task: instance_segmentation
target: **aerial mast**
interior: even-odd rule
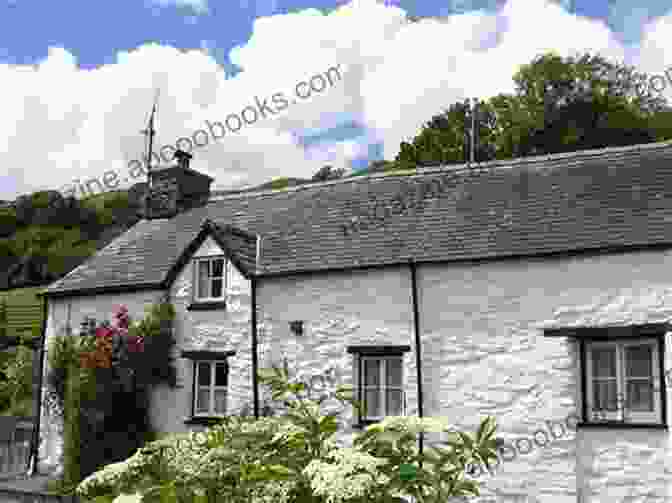
[[[155,114],[157,106],[158,96],[159,93],[157,89],[147,129],[142,130],[142,134],[148,137],[148,145],[146,159],[146,166],[148,181],[148,188],[151,188],[151,158],[153,154],[153,139],[156,133],[154,128],[154,124]]]

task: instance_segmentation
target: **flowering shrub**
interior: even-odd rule
[[[270,386],[275,400],[284,402],[285,415],[255,419],[243,417],[227,417],[218,425],[199,433],[172,435],[146,445],[124,462],[110,465],[86,478],[77,489],[77,494],[84,500],[94,499],[98,503],[146,502],[159,501],[163,503],[224,501],[234,503],[393,503],[400,497],[412,496],[422,503],[440,503],[452,496],[479,495],[477,482],[464,479],[467,464],[488,463],[496,457],[493,418],[484,419],[476,435],[455,431],[446,420],[434,418],[394,417],[370,426],[355,438],[352,447],[340,447],[334,437],[338,427],[335,414],[321,415],[320,403],[305,398],[306,383],[289,383],[285,370],[273,369],[259,372],[260,380]],[[448,432],[447,448],[427,447],[421,454],[416,445],[418,432]],[[335,395],[341,402],[357,405],[352,398],[352,389],[340,388]]]
[[[170,360],[170,348],[174,342],[170,328],[174,310],[166,303],[152,306],[146,319],[135,323],[130,318],[126,306],[118,306],[113,314],[113,321],[97,322],[91,319],[84,320],[79,338],[69,333],[53,339],[49,352],[50,371],[48,379],[55,408],[64,417],[64,482],[67,487],[74,487],[85,477],[108,463],[121,461],[146,441],[151,432],[149,425],[147,386],[161,381],[175,379]]]
[[[119,306],[114,315],[115,323],[111,326],[104,324],[95,329],[95,351],[85,352],[80,355],[80,360],[82,368],[107,368],[128,366],[129,362],[128,354],[139,353],[144,350],[144,336],[129,333],[129,325],[130,321],[127,306]]]

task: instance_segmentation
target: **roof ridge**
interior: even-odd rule
[[[582,159],[596,157],[603,157],[610,154],[636,153],[645,150],[654,150],[672,147],[672,140],[624,146],[615,146],[551,154],[545,154],[507,159],[492,160],[472,163],[466,163],[428,167],[417,167],[416,174],[397,174],[380,172],[326,181],[310,183],[280,189],[264,189],[256,191],[233,193],[226,191],[212,191],[208,204],[223,200],[236,199],[250,199],[258,197],[273,196],[334,185],[348,183],[368,183],[369,179],[415,178],[427,175],[449,172],[462,174],[494,169],[518,168],[525,165],[554,162],[569,159]]]

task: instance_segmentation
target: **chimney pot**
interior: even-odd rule
[[[179,149],[174,152],[173,159],[177,159],[179,166],[184,169],[189,168],[189,162],[193,157],[191,154]]]

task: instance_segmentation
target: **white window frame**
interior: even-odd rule
[[[406,403],[404,371],[404,355],[358,355],[358,372],[360,380],[358,382],[358,388],[361,394],[359,398],[362,404],[365,404],[366,393],[367,389],[379,389],[380,393],[381,408],[384,412],[385,416],[372,416],[365,410],[361,417],[361,421],[382,421],[387,414],[387,401],[386,399],[388,390],[397,390],[401,391],[401,415],[406,416]],[[365,361],[381,361],[379,381],[381,384],[377,387],[365,385]],[[386,378],[387,361],[396,360],[400,361],[400,378],[401,386],[388,386]]]
[[[628,424],[647,423],[662,423],[662,389],[659,365],[659,341],[654,338],[648,338],[601,341],[594,340],[586,342],[585,354],[586,370],[585,376],[587,381],[586,386],[587,422],[591,423],[612,422],[620,422]],[[627,391],[625,359],[625,350],[629,347],[647,345],[651,348],[652,389],[653,411],[634,411],[627,408]],[[608,349],[616,350],[617,411],[612,411],[595,408],[594,397],[593,360],[592,355],[594,349]]]
[[[215,370],[217,364],[224,365],[226,370],[226,380],[228,384],[229,371],[228,362],[225,360],[200,360],[194,360],[194,377],[193,417],[225,417],[228,404],[228,385],[221,385],[216,385],[215,380],[216,375]],[[205,386],[199,385],[199,371],[200,365],[205,363],[210,365],[210,385]],[[204,412],[198,410],[198,396],[201,389],[209,389],[208,410]],[[225,393],[224,406],[224,411],[220,412],[215,412],[215,391],[221,391],[222,389]]]
[[[214,256],[212,257],[196,258],[194,262],[195,272],[194,300],[198,302],[219,301],[225,300],[228,289],[229,261],[223,256]],[[208,263],[208,296],[204,297],[199,297],[200,287],[200,263]],[[216,260],[223,260],[222,276],[210,276],[210,272],[212,269],[212,262]],[[222,279],[222,295],[219,297],[212,297],[212,282],[217,279]]]

